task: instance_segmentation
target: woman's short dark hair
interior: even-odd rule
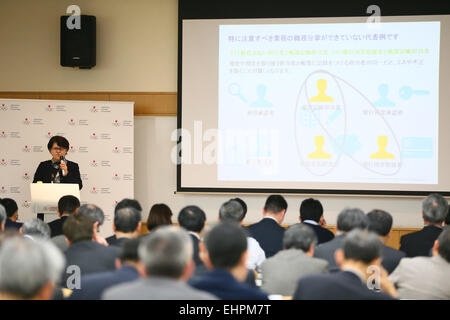
[[[70,144],[69,146],[69,141],[65,138],[61,136],[54,136],[50,138],[50,139],[47,146],[49,151],[51,150],[54,144],[54,143],[61,148],[66,149],[64,150],[69,150]]]
[[[171,225],[172,223],[171,217],[173,216],[171,209],[165,204],[160,203],[162,204],[156,204],[151,207],[147,221],[147,227],[149,231],[151,231],[156,228],[162,225]]]

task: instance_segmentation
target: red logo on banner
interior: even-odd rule
[[[97,164],[96,160],[93,160],[90,162],[90,166],[95,167],[97,167],[98,163]]]
[[[6,138],[7,137],[7,133],[5,131],[1,131],[0,133],[0,137]]]
[[[92,106],[90,110],[92,112],[97,112],[98,110],[96,106]]]
[[[28,118],[25,118],[23,122],[25,125],[29,125],[31,122],[32,121]]]
[[[25,173],[23,177],[24,180],[29,180],[30,178],[29,174],[27,173]]]
[[[120,150],[117,146],[113,148],[115,149],[112,150],[113,153],[120,153]]]
[[[113,126],[119,127],[120,125],[120,124],[119,120],[115,120],[113,123]]]
[[[2,186],[0,189],[0,193],[5,194],[6,193],[6,189],[5,186]]]
[[[75,147],[74,146],[70,146],[69,151],[70,152],[76,153],[75,152],[77,151]]]
[[[2,104],[0,108],[1,111],[7,111],[8,109],[6,105],[4,104]]]
[[[97,139],[98,138],[95,132],[91,134],[91,139]]]
[[[6,159],[1,159],[0,164],[2,166],[6,166],[7,164],[7,163]]]
[[[91,194],[97,194],[98,192],[97,188],[96,187],[92,187],[92,189],[90,191]]]
[[[30,202],[26,200],[22,203],[22,207],[27,208],[29,208],[31,206],[31,202]]]
[[[120,180],[120,178],[119,174],[115,173],[113,177],[113,180],[118,181]]]
[[[27,145],[26,145],[23,150],[25,152],[30,152],[31,150],[31,148]]]
[[[53,111],[53,109],[51,105],[48,105],[46,109],[48,111]]]
[[[68,124],[74,126],[76,123],[74,119],[70,119],[68,122]]]

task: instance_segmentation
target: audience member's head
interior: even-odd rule
[[[121,233],[116,237],[123,237],[127,235],[131,235],[136,238],[139,234],[141,223],[141,212],[132,207],[125,207],[116,211],[114,217],[114,223],[113,228],[115,233]]]
[[[317,237],[313,229],[309,226],[305,224],[299,224],[299,223],[290,226],[284,233],[283,240],[283,250],[293,249],[297,249],[301,250],[311,256],[314,254],[314,248],[318,241]]]
[[[96,233],[99,232],[99,227],[103,224],[104,220],[104,213],[102,209],[97,206],[93,204],[84,204],[79,208],[78,213],[79,214],[85,215],[89,216],[92,220],[94,225],[94,229]]]
[[[165,204],[160,203],[162,204],[156,204],[151,207],[147,221],[147,227],[149,231],[152,231],[158,227],[164,225],[171,225],[172,223],[172,214],[173,216],[171,209]]]
[[[92,218],[88,215],[84,214],[79,214],[75,215],[72,215],[67,218],[63,225],[63,233],[67,239],[70,245],[78,242],[87,240],[92,241],[93,237],[94,229],[94,222]]]
[[[203,260],[207,267],[225,269],[229,271],[241,281],[245,280],[248,272],[246,265],[247,255],[247,237],[246,233],[242,227],[235,223],[225,222],[221,222],[212,228],[206,235],[204,239],[204,244],[201,248],[206,247],[206,252],[202,251]]]
[[[423,200],[422,206],[423,212],[423,218],[426,224],[432,224],[441,225],[446,218],[449,210],[449,206],[447,200],[439,194],[435,193],[431,194]]]
[[[196,206],[188,206],[183,208],[180,212],[178,216],[178,221],[180,226],[191,232],[200,233],[203,229],[206,223],[206,216],[203,210]]]
[[[115,213],[119,210],[123,208],[127,208],[131,207],[141,212],[142,212],[142,208],[140,204],[137,200],[125,198],[118,203],[115,208]]]
[[[311,220],[317,222],[318,224],[320,220],[323,215],[323,207],[320,201],[312,198],[307,199],[303,200],[300,206],[300,218],[301,222],[303,222],[307,220]]]
[[[140,261],[145,266],[145,270],[148,277],[163,277],[186,281],[191,277],[195,267],[192,257],[193,252],[192,245],[192,241],[188,233],[181,228],[174,226],[161,226],[153,232],[143,237],[139,246],[138,251]]]
[[[382,241],[386,240],[391,230],[393,223],[393,219],[391,215],[387,211],[376,209],[371,211],[367,214],[368,222],[368,230],[374,232],[379,236],[383,238]]]
[[[247,212],[247,204],[240,198],[234,198],[230,200],[234,200],[240,203],[244,211],[244,218]]]
[[[239,201],[232,199],[222,204],[219,210],[219,217],[220,221],[227,222],[233,222],[240,223],[244,220],[245,214],[244,209]]]
[[[383,249],[383,245],[377,234],[370,231],[359,229],[355,229],[347,234],[342,244],[342,249],[338,249],[335,254],[336,262],[341,268],[341,269],[351,265],[352,266],[360,269],[364,273],[365,277],[368,277],[367,271],[367,267],[371,265],[380,266]]]
[[[120,248],[118,259],[116,261],[116,268],[119,269],[125,265],[130,265],[140,270],[138,248],[141,242],[142,237],[137,237],[135,238],[131,238],[126,240],[121,243]]]
[[[37,240],[33,241],[29,239],[16,237],[5,240],[0,249],[0,292],[3,299],[43,299],[47,300],[52,298],[54,289],[63,271],[65,263],[64,257],[54,245],[48,241]]]
[[[4,198],[0,200],[1,205],[2,204],[6,211],[7,218],[13,221],[16,221],[18,218],[18,206],[15,200],[10,198]]]
[[[0,206],[0,231],[3,231],[5,226],[5,223],[7,218],[6,211],[3,205],[1,203]]]
[[[346,208],[338,214],[337,223],[337,230],[343,233],[346,233],[354,229],[358,228],[362,229],[366,229],[368,224],[368,220],[366,216],[363,211],[357,208]]]
[[[278,221],[279,224],[281,224],[284,218],[288,205],[286,201],[283,196],[279,195],[270,195],[267,199],[264,206],[263,211],[264,216],[270,216],[274,218]]]
[[[78,210],[80,207],[80,202],[78,198],[74,196],[70,195],[66,195],[66,196],[61,197],[58,202],[58,214],[60,217],[64,215],[69,215],[76,214]]]
[[[450,263],[450,227],[446,226],[448,227],[445,227],[436,241],[433,248],[433,255],[439,255],[449,263]]]
[[[24,236],[28,236],[32,238],[33,239],[36,237],[49,240],[51,235],[51,230],[48,224],[41,220],[42,219],[35,218],[31,218],[33,219],[28,220],[22,225],[21,230],[21,231]]]

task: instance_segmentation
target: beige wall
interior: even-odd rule
[[[0,91],[133,91],[172,92],[176,91],[177,77],[177,0],[79,0],[75,1],[57,0],[0,0],[0,39],[1,43],[0,62]],[[75,3],[80,6],[82,14],[95,15],[97,19],[97,66],[90,70],[81,70],[60,66],[60,22],[59,17],[66,14],[67,7]]]
[[[88,0],[76,1],[84,13],[97,16],[97,66],[90,70],[64,68],[59,65],[59,16],[64,15],[67,7],[73,1],[57,0],[0,0],[0,91],[155,91],[176,92],[177,66],[177,0]],[[169,136],[176,127],[176,117],[137,117],[135,129],[135,196],[143,204],[145,219],[151,205],[157,202],[164,202],[171,206],[175,214],[186,204],[199,204],[207,213],[209,221],[216,221],[219,205],[231,196],[228,195],[198,195],[174,194],[176,187],[176,167],[170,160],[170,153],[175,144]],[[328,197],[320,197],[324,205],[328,224],[335,224],[337,215],[344,206],[360,207],[365,211],[376,207],[390,211],[394,216],[394,225],[406,227],[418,227],[422,225],[420,214],[422,199],[346,197]],[[265,196],[258,195],[243,196],[250,208],[246,222],[259,220]],[[289,207],[285,223],[297,222],[299,203],[306,196],[287,196]]]

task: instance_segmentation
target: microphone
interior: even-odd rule
[[[61,156],[60,158],[60,162],[63,163],[63,162],[66,163],[66,161],[64,157],[65,156]],[[64,168],[62,171],[63,176],[67,175],[66,174]]]

